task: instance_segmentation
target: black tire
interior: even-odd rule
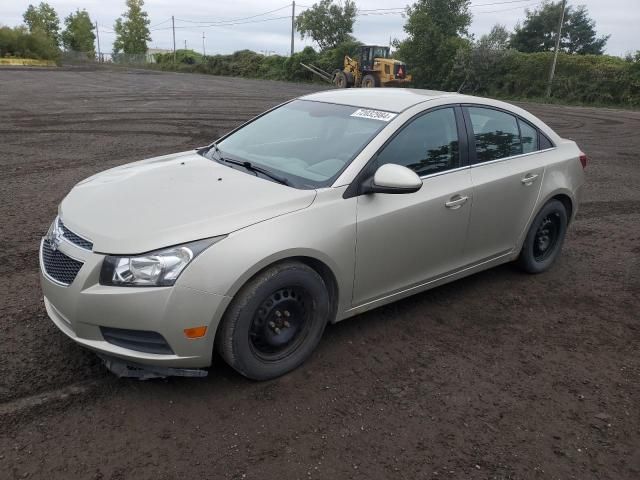
[[[350,72],[344,72],[347,82],[346,88],[350,88],[354,86],[354,77],[352,73]]]
[[[299,262],[283,262],[267,269],[249,281],[236,296],[224,316],[216,338],[217,349],[223,358],[230,366],[243,375],[254,380],[266,380],[280,376],[296,368],[308,358],[316,347],[328,322],[331,310],[329,293],[322,278],[315,270]]]
[[[379,83],[376,76],[372,74],[366,74],[362,79],[362,87],[365,88],[371,88],[378,87]]]
[[[350,86],[349,85],[346,74],[342,71],[339,70],[334,73],[333,82],[336,87],[341,88],[347,88]]]
[[[567,228],[568,221],[566,208],[559,200],[551,200],[541,209],[534,219],[524,241],[517,263],[524,271],[534,274],[543,272],[550,268],[561,251]]]

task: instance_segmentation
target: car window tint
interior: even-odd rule
[[[444,108],[423,115],[412,121],[402,129],[380,153],[377,158],[378,166],[389,163],[403,165],[413,170],[420,176],[426,175],[454,168],[459,166],[459,145],[454,108]]]
[[[533,152],[538,150],[538,133],[537,129],[536,129],[526,122],[518,119],[520,129],[522,148],[522,153],[528,153]]]
[[[485,162],[517,155],[522,153],[522,147],[517,122],[515,117],[500,111],[487,108],[469,107],[468,110],[474,132],[477,158],[477,162]]]
[[[543,134],[541,132],[539,136],[540,149],[542,150],[554,147],[553,143]]]

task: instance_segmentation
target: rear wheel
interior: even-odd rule
[[[336,87],[341,88],[347,88],[349,87],[349,83],[348,83],[346,74],[342,71],[338,70],[334,74],[333,82]]]
[[[259,274],[247,284],[235,298],[224,317],[216,339],[218,350],[227,363],[244,376],[257,380],[266,380],[285,374],[303,363],[315,349],[327,324],[330,311],[330,301],[326,286],[318,273],[306,265],[296,262],[286,262],[270,268]]]
[[[568,219],[566,209],[560,200],[552,200],[545,205],[535,217],[527,234],[519,257],[517,261],[520,267],[529,273],[540,273],[551,267],[561,250],[567,228]]]
[[[371,74],[368,74],[363,77],[362,82],[362,87],[365,88],[371,88],[376,87],[379,85],[375,76]]]

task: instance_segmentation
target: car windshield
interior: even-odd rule
[[[317,188],[331,185],[341,172],[387,123],[379,118],[365,118],[370,112],[356,107],[296,99],[258,118],[227,137],[218,143],[217,155],[223,158],[243,162],[249,162],[253,165],[269,171],[286,180],[288,185],[298,188]],[[216,153],[212,151],[209,155],[215,158]]]

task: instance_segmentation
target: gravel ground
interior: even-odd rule
[[[319,87],[284,83],[142,71],[2,70],[0,74],[0,293],[0,477],[61,479],[298,478],[640,479],[640,179],[640,112],[523,104],[564,136],[576,140],[590,157],[586,195],[557,265],[545,274],[527,277],[509,264],[427,292],[329,327],[316,353],[302,368],[280,379],[263,383],[246,381],[218,360],[206,379],[175,379],[143,382],[114,379],[92,355],[72,343],[46,319],[38,283],[37,246],[64,195],[77,181],[101,170],[146,157],[184,150],[203,144],[270,106]],[[71,385],[74,395],[58,391]],[[59,397],[35,406],[43,397]]]

